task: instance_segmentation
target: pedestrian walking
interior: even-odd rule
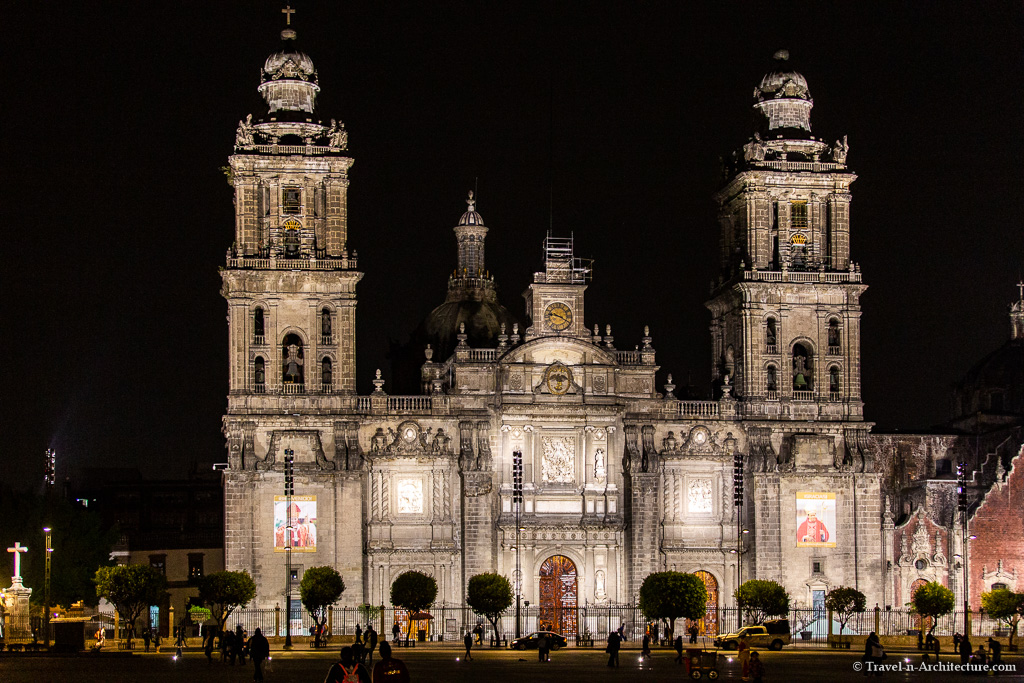
[[[183,625],[177,627],[176,646],[179,650],[187,645],[186,636],[186,627]]]
[[[749,663],[750,647],[745,637],[741,637],[739,641],[738,650],[738,657],[741,667],[741,678],[744,682],[749,680]]]
[[[617,668],[619,665],[619,651],[621,647],[621,640],[617,631],[611,631],[608,636],[607,643],[606,652],[609,653],[608,667],[613,667]]]
[[[256,628],[253,635],[247,642],[247,646],[254,668],[254,682],[258,682],[263,681],[263,663],[269,656],[269,642],[262,633],[260,628]]]
[[[204,654],[208,660],[208,666],[212,666],[212,654],[214,647],[214,643],[215,633],[213,628],[207,628],[203,645]]]
[[[691,624],[688,630],[689,636],[689,642],[696,645],[699,632],[698,628],[695,624]]]
[[[355,643],[362,643],[362,630],[361,625],[357,624],[355,631]]]
[[[765,671],[764,666],[757,651],[752,651],[750,654],[749,667],[749,675],[753,683],[762,683]]]
[[[355,660],[353,648],[346,646],[341,648],[340,661],[332,665],[323,683],[371,683],[371,678],[365,667]]]
[[[468,631],[465,635],[463,640],[465,649],[465,654],[464,658],[468,661],[472,660],[471,654],[471,650],[473,643],[473,637]]]
[[[393,641],[398,641],[400,633],[400,627],[398,621],[396,620],[393,625],[392,630],[393,637]]]
[[[641,659],[649,658],[651,654],[650,644],[651,638],[649,634],[645,634],[643,638],[642,643]]]
[[[674,647],[677,653],[677,656],[674,661],[677,663],[682,664],[683,662],[682,656],[683,648],[683,639],[681,635],[676,637]]]
[[[367,647],[368,663],[368,667],[372,666],[374,651],[376,649],[378,642],[378,635],[372,625],[373,624],[368,624],[366,633],[364,638]]]
[[[989,647],[991,654],[991,662],[994,666],[1002,663],[1001,656],[1002,644],[998,641],[990,637],[988,641]]]
[[[246,649],[247,642],[246,635],[241,625],[242,624],[236,624],[235,635],[235,647],[237,651],[240,666],[246,663]]]
[[[156,653],[161,653],[161,637],[158,629],[154,629],[152,632],[152,638]]]
[[[151,637],[152,633],[150,628],[148,625],[143,628],[141,633],[144,645],[144,651],[148,653],[150,651]]]
[[[961,662],[961,664],[968,664],[972,653],[972,645],[967,635],[963,635],[959,644],[959,651]]]
[[[538,638],[538,655],[540,663],[549,661],[549,650],[550,644],[547,636],[543,631]]]
[[[397,658],[392,657],[392,650],[389,643],[382,642],[379,649],[380,661],[373,667],[373,683],[409,683],[410,679],[408,671],[403,661]]]

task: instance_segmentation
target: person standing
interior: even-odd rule
[[[650,634],[645,633],[642,640],[642,644],[641,659],[649,659],[651,654],[650,644],[651,638]]]
[[[548,652],[549,654],[549,641],[546,633],[542,632],[538,639],[538,654],[540,663],[549,661]]]
[[[609,654],[609,658],[607,666],[617,668],[619,665],[619,651],[621,647],[621,639],[616,631],[611,631],[608,636],[606,650]]]
[[[384,642],[380,644],[380,661],[373,667],[373,683],[409,683],[410,679],[409,674],[402,660],[391,657],[391,647],[389,643]]]
[[[357,624],[355,631],[355,643],[362,644],[362,629],[360,624]]]
[[[749,669],[749,675],[753,682],[754,683],[762,683],[765,670],[763,663],[760,659],[758,652],[754,651],[750,652]]]
[[[371,678],[365,667],[354,659],[353,647],[346,646],[341,648],[340,661],[332,665],[323,683],[371,683]]]
[[[374,651],[376,649],[378,642],[378,635],[371,623],[368,625],[365,637],[366,647],[366,652],[368,656],[368,666],[372,666]]]
[[[677,653],[677,656],[674,661],[680,664],[684,663],[682,659],[683,645],[683,639],[681,635],[676,637],[674,644],[674,647]]]
[[[393,637],[393,641],[397,642],[399,638],[400,632],[400,627],[398,621],[396,620],[393,625],[392,630]]]
[[[1000,642],[990,637],[988,641],[991,657],[991,662],[994,666],[1002,663],[1001,654],[1002,646]]]
[[[144,643],[144,651],[148,653],[150,650],[150,646],[152,633],[151,629],[149,625],[143,627],[141,635]]]
[[[472,661],[471,650],[473,643],[473,637],[470,632],[466,632],[463,640],[465,649],[465,655],[464,657],[466,661]]]
[[[963,664],[968,664],[972,653],[972,645],[967,635],[963,635],[959,644],[959,652],[962,665]]]
[[[749,661],[750,647],[745,637],[741,637],[739,641],[738,650],[738,657],[741,667],[742,674],[741,675],[743,681],[749,681]]]
[[[239,664],[244,665],[246,657],[246,650],[247,640],[241,624],[236,624],[235,637],[235,647],[238,653]]]
[[[249,638],[247,645],[250,657],[254,666],[254,681],[257,682],[263,681],[263,673],[262,669],[263,663],[269,656],[269,642],[262,633],[260,628],[256,628],[252,637]]]
[[[161,653],[161,637],[159,632],[159,628],[152,630],[152,638],[156,653]]]
[[[699,631],[695,623],[691,625],[688,630],[689,636],[689,642],[692,644],[696,644]]]

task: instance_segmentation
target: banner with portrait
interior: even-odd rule
[[[315,552],[317,543],[317,507],[316,496],[291,496],[291,548],[293,552]],[[274,552],[284,552],[288,545],[287,540],[288,512],[286,495],[274,496]]]
[[[802,492],[796,492],[796,547],[836,547],[836,493]]]

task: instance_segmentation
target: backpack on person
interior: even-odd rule
[[[359,664],[357,663],[353,664],[351,670],[345,668],[345,666],[340,663],[338,665],[343,672],[342,683],[360,683],[360,678],[358,674]]]

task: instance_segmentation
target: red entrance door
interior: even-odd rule
[[[568,638],[577,635],[577,572],[575,564],[565,556],[557,555],[549,558],[541,565],[539,590],[540,600],[539,625],[541,630],[553,631]]]

